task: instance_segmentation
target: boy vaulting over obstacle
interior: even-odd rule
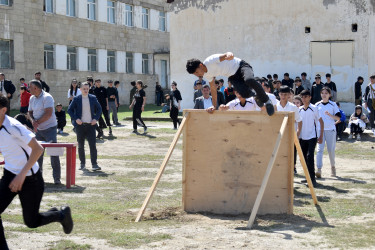
[[[263,107],[265,103],[267,112],[270,116],[274,114],[274,107],[271,101],[266,94],[260,83],[255,81],[252,67],[246,62],[234,56],[230,51],[224,54],[215,54],[208,57],[202,62],[198,59],[191,59],[187,61],[186,68],[189,74],[193,74],[198,77],[202,77],[205,76],[209,81],[211,89],[215,89],[215,76],[224,76],[228,77],[228,81],[232,83],[239,94],[244,98],[249,98],[251,94],[251,89],[253,89],[256,93],[255,101],[259,107]],[[212,98],[212,102],[215,106],[217,98],[217,91],[211,91]]]

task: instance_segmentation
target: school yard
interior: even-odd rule
[[[249,216],[222,216],[210,214],[188,214],[181,210],[182,148],[182,140],[179,141],[163,176],[153,196],[143,219],[140,223],[133,222],[137,214],[175,134],[171,122],[145,122],[150,127],[146,135],[136,135],[131,133],[132,129],[131,121],[121,121],[123,126],[113,128],[113,136],[97,141],[98,153],[98,162],[103,171],[78,171],[79,162],[77,158],[77,168],[76,185],[70,189],[54,185],[48,156],[45,158],[44,173],[46,184],[45,192],[41,207],[42,211],[52,207],[67,204],[71,206],[75,225],[72,234],[65,236],[60,225],[56,223],[36,229],[29,229],[23,224],[19,199],[15,200],[2,216],[10,249],[207,249],[267,249],[336,248],[340,249],[357,248],[375,248],[375,138],[367,132],[360,141],[345,139],[337,143],[336,159],[337,163],[337,178],[329,178],[328,155],[324,156],[323,178],[317,181],[322,185],[316,190],[320,206],[314,207],[308,188],[299,182],[303,179],[301,164],[296,165],[298,172],[294,180],[294,215],[272,215],[258,216],[253,230],[244,230]],[[57,137],[60,142],[75,142],[76,138],[71,126],[67,126],[64,134]],[[61,157],[63,184],[65,180],[65,157]],[[89,157],[88,144],[85,153]]]

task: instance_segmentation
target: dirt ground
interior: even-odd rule
[[[163,205],[158,203],[153,205],[153,199],[146,212],[142,227],[125,226],[123,232],[136,232],[148,235],[161,234],[171,235],[167,238],[130,247],[142,249],[276,249],[327,248],[346,248],[336,241],[334,234],[346,234],[340,228],[355,224],[364,226],[358,230],[365,230],[367,225],[375,225],[375,214],[374,207],[352,214],[343,212],[336,214],[340,205],[332,207],[327,201],[331,199],[354,199],[375,200],[374,182],[375,184],[374,156],[368,155],[353,158],[344,156],[347,149],[343,149],[342,155],[336,157],[338,178],[329,177],[330,169],[323,168],[323,179],[318,181],[325,187],[315,189],[322,207],[315,207],[312,203],[308,188],[301,184],[302,175],[295,176],[295,204],[294,215],[266,215],[258,217],[253,230],[245,230],[249,215],[231,217],[207,214],[188,214],[180,209],[181,192],[179,185],[157,189],[154,198],[173,195],[175,201]],[[148,122],[149,130],[147,136],[139,135],[131,135],[131,122],[123,122],[123,126],[114,128],[114,135],[118,138],[101,140],[97,142],[99,158],[98,162],[107,175],[125,176],[139,172],[139,181],[146,180],[151,184],[173,137],[173,133],[165,133],[163,129],[171,129],[171,123]],[[60,241],[66,240],[76,243],[75,247],[59,247],[63,249],[124,249],[130,246],[116,246],[105,239],[75,230],[71,235],[64,235],[58,227],[54,227],[55,230],[43,232],[28,231],[22,223],[7,222],[6,215],[21,215],[19,200],[15,199],[12,206],[4,212],[3,221],[10,249],[52,249]],[[52,184],[52,178],[48,158],[45,157],[44,175],[46,183],[46,191],[42,204],[42,209],[48,208],[52,204],[69,199],[92,196],[93,200],[100,195],[100,191],[108,180],[77,170],[76,182],[82,192],[63,192],[64,187],[55,188]],[[181,182],[182,154],[181,139],[161,180],[172,184]],[[137,192],[138,204],[142,204],[150,185],[135,189],[124,191],[124,197],[129,197],[133,192]],[[353,148],[369,147],[374,146],[373,136],[367,133],[366,138],[372,138],[369,142],[350,142]],[[137,164],[130,158],[137,155],[146,155],[144,164],[158,162],[152,167],[147,167]],[[69,126],[67,130],[68,134],[58,137],[59,141],[74,141],[74,135]],[[134,218],[139,208],[135,207],[122,211]],[[358,247],[375,249],[375,245],[369,243]],[[328,156],[324,155],[324,165],[329,166]],[[302,173],[302,166],[297,164],[298,173]],[[73,214],[78,211],[79,207],[72,207]],[[119,155],[130,157],[129,160],[121,159]],[[65,159],[61,157],[62,166],[65,166]],[[152,221],[162,222],[153,226]],[[348,248],[355,248],[355,245],[348,245]],[[77,169],[80,163],[77,158]],[[156,160],[150,156],[158,156]],[[110,157],[99,157],[105,155]]]

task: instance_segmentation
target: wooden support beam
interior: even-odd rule
[[[259,191],[250,216],[248,223],[247,228],[251,228],[253,224],[262,199],[264,193],[274,164],[281,144],[281,140],[285,131],[287,124],[288,120],[288,116],[285,116],[282,123],[276,142],[272,155],[267,168]]]
[[[182,120],[182,121],[169,148],[169,149],[165,157],[150,189],[146,198],[143,203],[143,204],[136,218],[135,222],[139,222],[151,198],[155,190],[157,185],[159,182],[162,175],[171,156],[179,138],[185,125],[185,123],[188,117],[188,112],[187,112]]]

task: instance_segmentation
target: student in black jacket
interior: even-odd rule
[[[362,85],[364,81],[363,77],[360,76],[357,78],[357,82],[355,84],[355,103],[356,107],[358,105],[362,105]]]
[[[34,74],[35,79],[40,81],[42,85],[42,89],[47,92],[51,91],[50,90],[50,87],[48,86],[46,82],[40,79],[41,75],[41,71],[40,73],[39,71]]]
[[[171,85],[172,86],[172,90],[170,96],[171,101],[170,112],[170,116],[173,122],[174,128],[175,129],[177,129],[177,123],[180,124],[180,122],[178,119],[178,114],[181,107],[180,108],[180,103],[182,99],[180,91],[177,88],[177,83],[173,81]]]
[[[322,100],[320,92],[321,90],[324,86],[322,82],[321,81],[321,77],[318,73],[315,77],[315,82],[313,84],[311,91],[311,102],[312,104],[316,104],[318,102]]]
[[[9,115],[10,109],[10,100],[11,100],[16,89],[15,87],[10,80],[6,80],[5,78],[5,74],[4,73],[0,73],[0,93],[7,97],[8,101],[7,103],[8,105],[7,109],[6,114]]]
[[[56,109],[55,113],[57,121],[57,129],[58,129],[57,133],[62,134],[63,132],[63,130],[66,125],[66,114],[64,110],[62,108],[62,104],[59,103],[56,105]]]

